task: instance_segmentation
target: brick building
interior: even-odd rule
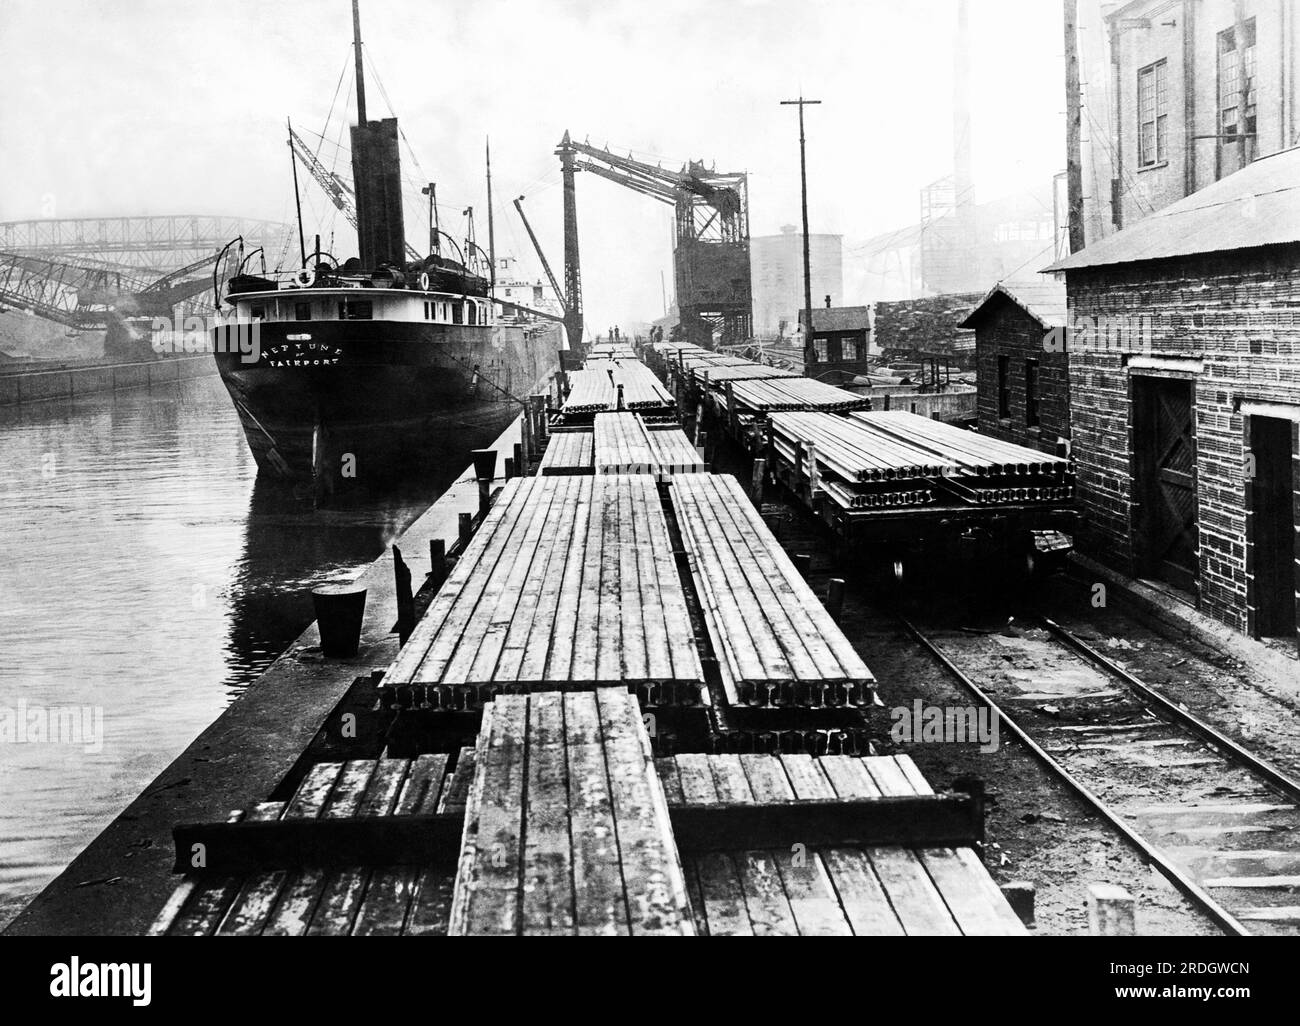
[[[1146,0],[1096,4],[1082,9],[1080,42],[1085,74],[1085,210],[1089,242],[1116,229],[1134,225],[1143,218],[1227,176],[1256,159],[1300,144],[1300,67],[1300,7],[1291,0]]]
[[[1125,573],[1165,582],[1215,618],[1255,636],[1296,638],[1300,543],[1297,535],[1300,471],[1300,148],[1268,157],[1084,250],[1051,269],[1065,271],[1071,328],[1069,338],[1072,443],[1083,515],[1079,547]]]
[[[979,432],[1055,455],[1068,447],[1070,432],[1070,398],[1068,358],[1063,346],[1048,344],[1050,332],[1062,333],[1067,323],[1066,288],[1064,282],[1043,274],[1036,280],[1005,282],[996,285],[960,327],[976,332],[977,404]]]

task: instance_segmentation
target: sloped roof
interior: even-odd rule
[[[994,286],[966,320],[959,326],[968,329],[975,329],[997,302],[1004,298],[1021,307],[1045,328],[1065,327],[1067,323],[1067,297],[1065,283],[1049,275],[1037,275],[1033,278],[1001,282]]]
[[[870,329],[870,309],[866,306],[857,306],[853,307],[827,308],[813,308],[813,330],[834,332],[839,331],[857,331]],[[799,324],[803,324],[805,312],[800,310]]]
[[[1300,148],[1294,148],[1258,160],[1239,171],[1155,213],[1136,225],[1103,239],[1047,269],[1051,271],[1067,271],[1300,242]]]

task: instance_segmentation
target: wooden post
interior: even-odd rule
[[[737,437],[739,434],[737,422],[737,416],[734,398],[734,383],[728,380],[725,385],[726,413],[728,428],[733,437]]]
[[[430,539],[430,559],[431,565],[430,580],[435,590],[440,589],[447,577],[446,554],[446,544],[444,539],[440,538]]]
[[[472,514],[465,512],[459,513],[459,537],[460,547],[462,554],[468,545],[473,535],[473,519]]]
[[[507,457],[504,461],[504,477],[506,481],[512,480],[516,475],[516,465],[514,457]]]
[[[766,459],[760,458],[754,460],[752,473],[751,488],[751,499],[756,508],[761,509],[764,498],[764,487],[767,463]]]
[[[845,581],[841,579],[833,579],[829,582],[826,606],[829,614],[836,625],[840,624],[842,617],[845,592]]]
[[[1094,884],[1089,887],[1088,901],[1090,932],[1093,936],[1105,936],[1110,937],[1135,935],[1135,909],[1133,897],[1120,886],[1105,884]]]
[[[1009,905],[1026,927],[1031,928],[1035,926],[1035,904],[1036,886],[1030,881],[1013,881],[1002,885],[1001,889]]]
[[[800,574],[806,581],[810,578],[812,558],[811,554],[798,554],[793,557],[793,563]]]
[[[473,462],[479,491],[479,513],[481,517],[485,517],[489,509],[491,500],[491,486],[495,476],[495,468],[497,453],[495,449],[481,449],[472,451]]]
[[[808,463],[809,499],[810,503],[814,502],[818,493],[821,489],[819,473],[816,460],[816,447],[814,443],[808,442],[805,447]]]
[[[522,450],[525,457],[530,457],[532,452],[531,419],[526,405],[520,418],[521,442],[516,444],[516,451]],[[520,467],[522,477],[523,460],[517,460]]]
[[[623,383],[618,383],[617,388],[617,398],[616,407],[617,411],[622,412],[626,410],[624,391],[624,387]]]
[[[514,471],[516,476],[525,476],[526,469],[525,456],[525,452],[522,443],[515,443],[513,447]]]
[[[1069,253],[1077,253],[1085,247],[1084,197],[1084,182],[1082,152],[1082,124],[1083,108],[1078,39],[1078,0],[1064,0],[1064,19],[1066,72],[1068,228]]]
[[[396,600],[398,613],[397,624],[399,639],[399,646],[404,646],[414,629],[416,620],[411,571],[403,559],[400,549],[395,544],[392,549],[394,565]]]

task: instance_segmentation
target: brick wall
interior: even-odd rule
[[[1071,427],[1083,518],[1079,548],[1123,572],[1134,573],[1131,396],[1131,373],[1125,363],[1133,356],[1200,358],[1204,369],[1194,378],[1197,491],[1199,503],[1199,600],[1202,609],[1238,630],[1249,631],[1246,538],[1245,419],[1236,407],[1240,399],[1300,405],[1300,246],[1285,246],[1153,263],[1070,272],[1067,280],[1071,323],[1087,327],[1084,338],[1076,327],[1070,338]],[[1174,371],[1142,371],[1153,376],[1186,377]]]
[[[976,331],[977,399],[978,420],[981,433],[1053,454],[1057,452],[1060,438],[1070,438],[1068,361],[1065,352],[1047,350],[1045,329],[1026,310],[1002,296]],[[1026,423],[1026,364],[1028,360],[1038,360],[1039,427],[1029,427]],[[1001,355],[1009,358],[1010,419],[999,418],[999,390],[998,359]]]

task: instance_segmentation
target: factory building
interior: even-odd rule
[[[754,334],[759,339],[795,338],[804,304],[803,235],[793,226],[786,225],[779,235],[755,237],[750,239],[750,251],[753,300]],[[809,238],[811,273],[811,291],[814,303],[822,303],[827,295],[836,303],[844,302],[843,269],[843,236],[830,234],[811,234]]]

